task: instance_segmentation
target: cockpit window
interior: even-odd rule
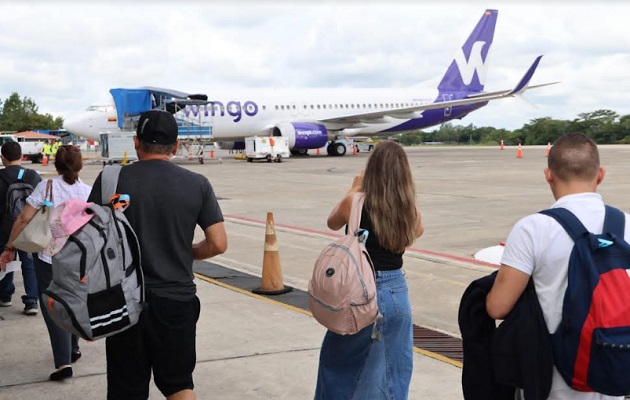
[[[108,112],[115,110],[113,105],[91,105],[85,110],[88,111]]]

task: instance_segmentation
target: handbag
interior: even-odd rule
[[[46,192],[44,204],[13,242],[14,247],[25,252],[34,253],[40,252],[44,250],[52,238],[52,234],[50,228],[50,221],[53,209],[52,196],[52,180],[48,180],[46,187]]]

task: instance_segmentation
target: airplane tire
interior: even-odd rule
[[[345,145],[342,143],[336,143],[332,146],[334,146],[334,151],[336,156],[343,156],[345,155],[347,150]]]

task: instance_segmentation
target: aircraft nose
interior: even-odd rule
[[[84,115],[76,115],[70,117],[64,121],[63,128],[69,132],[75,135],[81,136],[85,134],[86,129],[90,126],[91,119]]]

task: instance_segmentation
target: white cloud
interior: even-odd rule
[[[43,111],[63,117],[84,109],[90,103],[106,97],[109,89],[115,87],[162,86],[184,91],[212,94],[213,88],[280,87],[403,87],[441,76],[487,5],[479,2],[449,2],[427,5],[410,2],[331,3],[303,2],[209,2],[115,2],[84,6],[76,2],[63,2],[53,5],[37,2],[24,5],[16,1],[3,4],[0,21],[0,99],[5,99],[13,92],[32,97]],[[625,27],[630,5],[615,1],[592,3],[578,2],[512,4],[498,1],[499,15],[486,87],[489,91],[509,88],[516,84],[536,55],[545,54],[533,82],[563,81],[560,85],[531,91],[525,95],[537,108],[517,99],[495,102],[465,118],[462,123],[517,128],[532,119],[547,116],[572,120],[579,113],[607,107],[623,114],[629,113],[630,95],[630,31]]]

